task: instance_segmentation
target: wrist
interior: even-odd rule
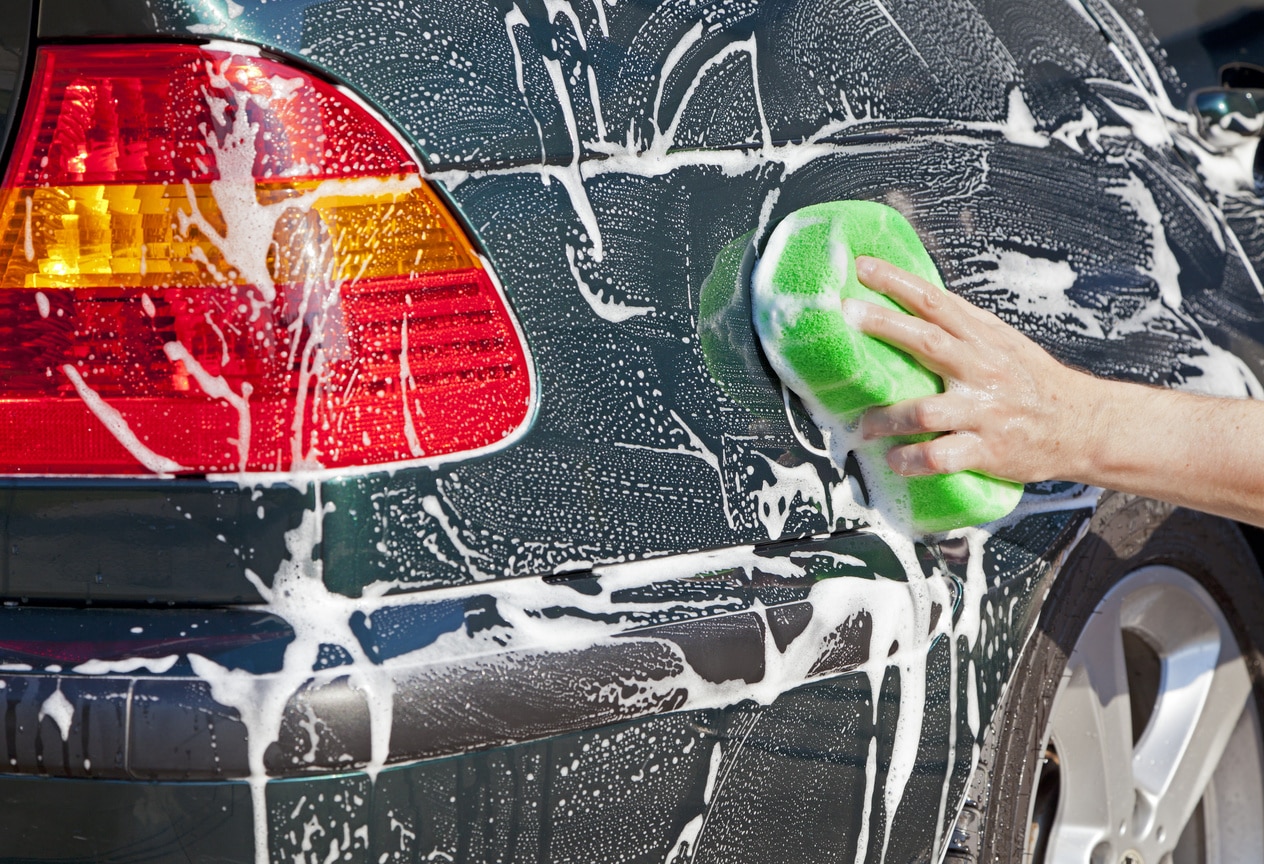
[[[1095,485],[1105,485],[1112,466],[1116,460],[1117,431],[1122,428],[1118,421],[1118,415],[1124,401],[1116,390],[1124,385],[1069,368],[1070,378],[1067,388],[1071,395],[1063,421],[1064,479]]]

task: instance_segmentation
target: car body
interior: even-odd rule
[[[767,367],[750,325],[749,272],[772,225],[807,204],[852,197],[884,201],[910,217],[951,288],[1022,328],[1065,361],[1117,378],[1255,396],[1264,359],[1259,226],[1248,192],[1219,172],[1230,160],[1196,141],[1163,86],[1163,62],[1135,9],[1105,2],[575,2],[116,0],[5,0],[7,21],[33,20],[30,47],[203,45],[208,57],[264,57],[329,82],[400,136],[495,278],[525,347],[526,412],[506,435],[480,450],[346,467],[296,463],[281,471],[10,472],[5,479],[0,665],[6,734],[0,742],[0,860],[700,861],[924,861],[944,856],[984,741],[1054,578],[1089,527],[1098,491],[1057,483],[1030,486],[1015,516],[993,525],[924,537],[895,529],[868,507],[856,464],[837,465],[810,416]],[[21,75],[15,78],[9,153],[21,118]]]

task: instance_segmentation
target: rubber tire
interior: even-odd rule
[[[1042,610],[1037,628],[1020,657],[1003,703],[986,737],[965,810],[959,822],[957,850],[947,856],[949,862],[1023,862],[1032,794],[1043,753],[1053,700],[1069,656],[1087,620],[1102,598],[1122,577],[1146,565],[1171,565],[1196,579],[1212,596],[1237,636],[1251,676],[1256,703],[1264,710],[1264,577],[1249,547],[1235,523],[1147,499],[1115,493],[1105,494],[1086,534],[1056,579]]]

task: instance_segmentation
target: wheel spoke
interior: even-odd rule
[[[1134,797],[1131,711],[1117,603],[1100,607],[1082,634],[1071,659],[1051,719],[1051,735],[1060,758],[1062,791],[1058,816],[1050,836],[1049,857],[1051,861],[1087,860],[1087,852],[1103,840],[1116,837],[1120,826],[1130,819]]]
[[[1117,827],[1121,818],[1126,818],[1130,813],[1133,795],[1133,766],[1132,753],[1133,735],[1128,678],[1119,615],[1119,606],[1109,603],[1099,610],[1083,634],[1076,648],[1073,660],[1083,663],[1092,686],[1093,704],[1096,709],[1103,785],[1109,800],[1111,827]]]
[[[1213,644],[1200,652],[1195,647],[1165,659],[1165,684],[1155,708],[1155,715],[1135,754],[1134,771],[1141,799],[1154,810],[1149,828],[1176,842],[1202,796],[1252,693],[1247,667],[1230,636],[1228,645]]]
[[[1055,864],[1130,860],[1171,861],[1178,842],[1199,860],[1236,860],[1257,857],[1260,836],[1256,817],[1264,797],[1264,754],[1260,747],[1260,719],[1253,706],[1251,676],[1236,639],[1217,602],[1193,577],[1167,566],[1152,566],[1132,572],[1101,600],[1076,641],[1051,710],[1049,734],[1058,759],[1058,805],[1043,860]],[[1201,813],[1199,831],[1189,829],[1195,812]]]

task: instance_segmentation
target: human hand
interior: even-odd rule
[[[857,277],[869,288],[887,296],[913,315],[908,315],[851,298],[843,302],[844,316],[851,325],[908,353],[944,380],[946,392],[868,410],[859,425],[865,439],[928,433],[945,433],[929,441],[894,445],[886,456],[893,471],[908,476],[970,470],[1027,483],[1057,478],[1076,479],[1081,476],[1095,416],[1097,379],[1062,365],[1038,345],[994,315],[881,260],[862,256],[856,259]]]

